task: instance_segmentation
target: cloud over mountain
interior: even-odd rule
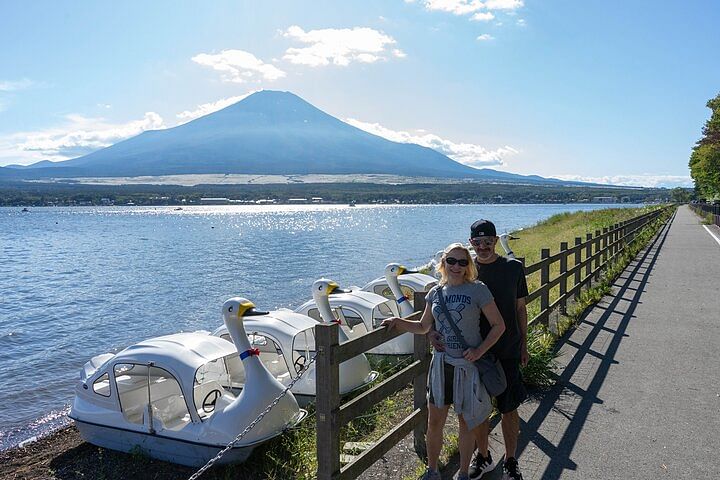
[[[285,77],[286,73],[273,65],[262,61],[249,52],[243,50],[231,49],[221,51],[219,54],[211,54],[203,53],[192,57],[192,60],[200,65],[209,67],[221,73],[223,81],[237,83],[244,83],[251,80],[258,80],[273,81]]]
[[[283,58],[294,64],[313,67],[326,66],[332,64],[338,66],[347,66],[354,62],[365,63],[372,63],[392,57],[405,58],[405,53],[395,47],[396,41],[392,37],[372,28],[360,27],[337,29],[332,28],[306,31],[297,25],[293,25],[283,32],[283,36],[307,45],[303,47],[292,47],[287,49]]]
[[[463,142],[459,143],[444,139],[437,135],[430,133],[413,134],[406,131],[398,131],[387,128],[378,123],[363,122],[349,117],[346,122],[356,127],[389,140],[401,143],[411,143],[434,149],[460,163],[474,167],[494,166],[503,165],[505,158],[518,154],[520,151],[510,146],[505,146],[492,150],[476,144]]]

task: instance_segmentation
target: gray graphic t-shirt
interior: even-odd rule
[[[429,291],[425,300],[431,305],[431,309],[435,323],[435,329],[444,336],[445,352],[452,357],[461,358],[464,350],[462,343],[447,320],[437,297],[438,292],[442,291],[446,305],[467,344],[471,347],[478,347],[482,342],[479,325],[482,307],[493,301],[493,297],[486,285],[480,281],[454,286],[446,285],[442,287],[438,286]]]

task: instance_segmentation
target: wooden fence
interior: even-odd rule
[[[385,328],[376,330],[342,344],[338,343],[338,324],[319,324],[315,327],[316,343],[318,353],[316,375],[317,394],[316,408],[318,480],[347,480],[357,478],[391,448],[413,430],[416,453],[422,458],[426,457],[425,438],[427,418],[426,391],[426,377],[431,355],[425,335],[415,335],[413,362],[376,386],[342,405],[339,393],[339,367],[341,363],[400,335],[397,331],[390,333]],[[579,294],[582,288],[598,278],[602,270],[619,259],[643,229],[669,212],[672,207],[663,207],[586,236],[585,240],[577,236],[572,247],[562,241],[559,253],[550,255],[550,249],[542,249],[540,261],[525,268],[528,276],[540,273],[540,286],[528,295],[528,304],[540,301],[540,312],[529,323],[541,322],[547,325],[550,312],[557,307],[564,310],[570,298]],[[340,459],[340,428],[383,399],[406,387],[409,383],[413,384],[414,410],[403,421],[351,462],[342,467]],[[416,311],[413,315],[417,319],[425,306],[424,293],[416,293],[414,298]],[[551,291],[558,288],[558,297],[550,304]],[[551,272],[558,274],[551,279]]]

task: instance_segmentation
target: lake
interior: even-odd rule
[[[342,286],[361,285],[382,274],[386,263],[397,262],[412,267],[427,263],[434,254],[453,241],[467,241],[470,223],[479,218],[493,219],[499,232],[514,231],[561,212],[615,207],[620,205],[395,205],[349,207],[337,205],[269,206],[196,206],[176,210],[172,207],[106,207],[32,208],[27,213],[18,208],[0,208],[0,406],[0,450],[69,422],[65,415],[82,365],[94,355],[116,351],[142,339],[182,331],[211,330],[223,323],[219,311],[224,300],[241,295],[253,301],[259,309],[298,306],[310,297],[311,282],[325,275]]]

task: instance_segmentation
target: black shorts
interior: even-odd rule
[[[500,359],[504,371],[506,376],[507,383],[507,387],[505,391],[496,397],[497,407],[501,414],[510,412],[517,409],[522,402],[527,398],[527,392],[523,383],[520,367],[520,358],[516,359]]]
[[[448,363],[444,363],[444,404],[445,406],[453,404],[454,382],[454,366]],[[434,398],[432,393],[432,389],[428,387],[429,393],[429,403],[434,404]]]

